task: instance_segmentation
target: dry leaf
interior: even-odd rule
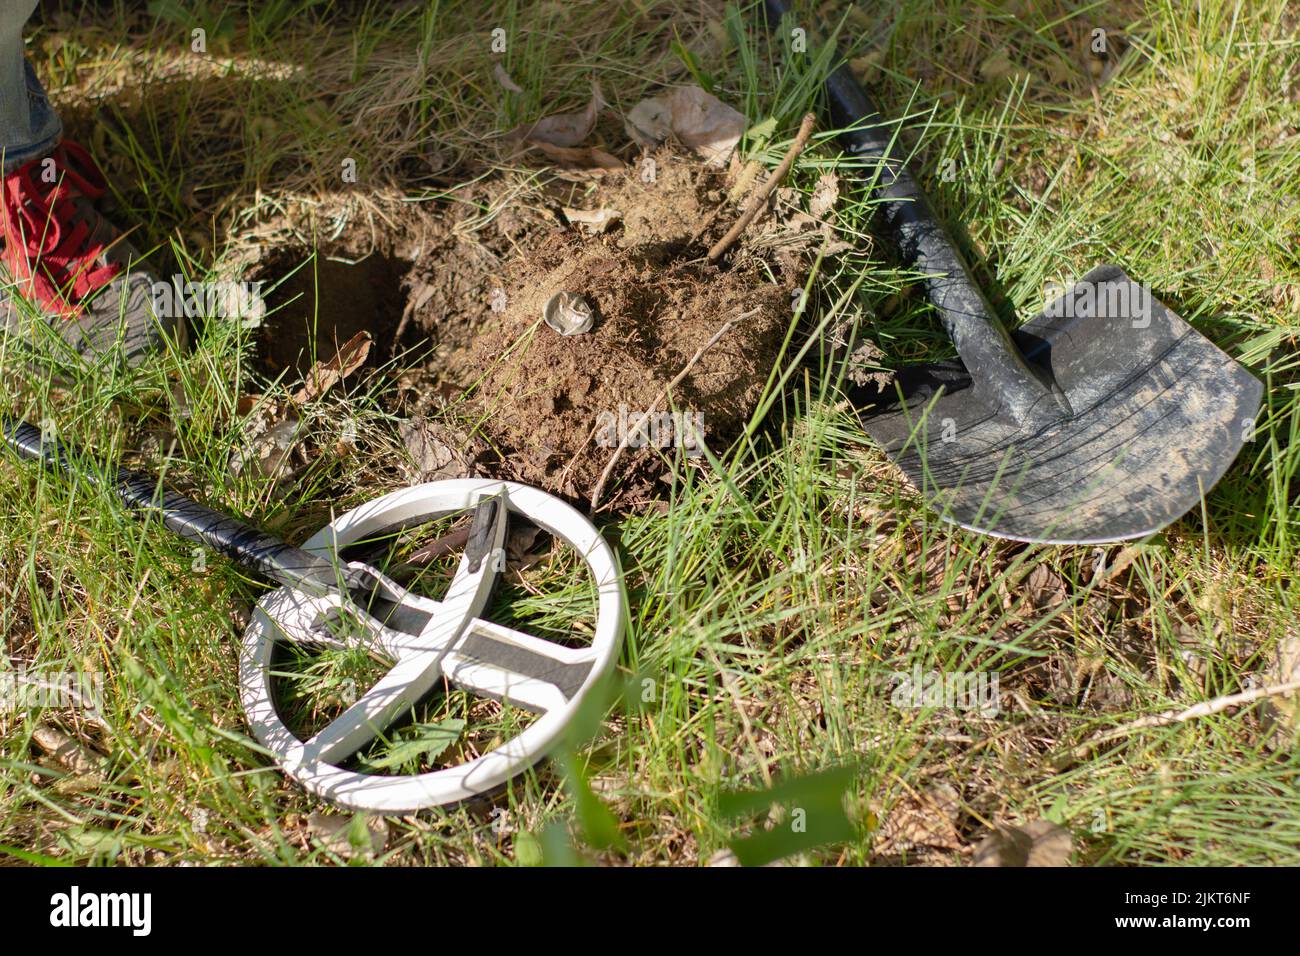
[[[960,798],[957,790],[945,782],[928,788],[923,794],[909,793],[892,807],[877,831],[874,852],[883,856],[893,856],[925,847],[952,850],[958,850],[961,846],[957,825],[960,808]]]
[[[978,68],[981,78],[987,81],[994,81],[1005,78],[1013,74],[1017,68],[1010,58],[1006,48],[999,48],[983,61]]]
[[[1135,558],[1149,549],[1150,545],[1144,542],[1124,546],[1108,563],[1105,550],[1099,549],[1099,558],[1094,570],[1093,578],[1094,584],[1098,583],[1105,584],[1113,581],[1130,567]]]
[[[625,117],[625,129],[628,134],[640,147],[647,148],[657,146],[663,143],[672,133],[671,111],[666,99],[651,97],[638,102]]]
[[[471,473],[470,462],[462,450],[465,444],[450,428],[437,422],[421,419],[402,422],[397,430],[410,458],[406,469],[408,481],[424,482],[442,479],[468,477]]]
[[[841,239],[831,222],[834,218],[833,214],[825,218],[802,210],[803,200],[796,190],[788,187],[780,187],[774,191],[773,215],[765,219],[757,236],[751,236],[750,240],[766,248],[782,248],[815,254],[823,249],[825,255],[830,256],[853,250],[856,246]],[[816,208],[822,212],[827,202],[832,202],[823,182],[822,197]]]
[[[316,362],[305,378],[304,385],[293,394],[292,399],[298,405],[304,404],[319,397],[365,363],[373,340],[368,332],[360,331],[340,347],[334,356],[327,360]]]
[[[839,178],[834,172],[826,172],[819,176],[809,203],[809,214],[818,220],[829,223],[834,222],[834,210],[839,198]]]
[[[1025,586],[1030,602],[1036,610],[1044,610],[1060,604],[1066,599],[1066,591],[1063,581],[1055,571],[1045,564],[1040,563],[1034,566],[1026,578]]]
[[[897,374],[884,366],[885,354],[871,339],[862,339],[846,359],[846,378],[854,385],[861,387],[873,386],[882,394],[890,390]]]
[[[104,779],[98,772],[88,774],[72,774],[57,780],[53,785],[52,789],[57,793],[64,796],[71,796],[96,790],[105,783]]]
[[[523,140],[536,145],[544,144],[564,148],[578,147],[583,143],[594,127],[600,112],[606,105],[598,83],[592,82],[591,98],[587,106],[581,111],[547,116],[526,127],[520,127],[510,134],[511,138]]]
[[[260,477],[277,479],[287,477],[295,470],[290,458],[296,444],[302,424],[301,419],[289,409],[283,410],[283,417],[275,404],[263,406],[247,418],[244,424],[242,442],[232,451],[229,467],[232,474],[238,476],[252,468]]]
[[[616,157],[600,149],[592,147],[563,147],[543,142],[532,142],[530,145],[539,150],[553,160],[568,168],[584,170],[602,171],[606,170],[617,171],[625,168],[624,163]]]
[[[92,777],[102,782],[102,770],[104,763],[104,758],[57,728],[47,723],[41,723],[33,730],[32,741],[40,750],[54,758],[58,765],[74,775]]]
[[[448,531],[411,554],[407,559],[408,564],[417,566],[426,564],[460,550],[466,546],[473,523],[467,518]]]
[[[616,209],[602,208],[594,210],[581,210],[568,207],[564,207],[562,211],[567,221],[572,224],[580,224],[593,234],[603,233],[615,223],[622,219],[622,213]]]
[[[976,847],[972,865],[983,867],[1060,867],[1070,865],[1073,837],[1069,831],[1051,822],[1039,819],[1021,827],[999,826]]]
[[[542,530],[529,523],[514,522],[509,528],[505,544],[507,567],[525,569],[545,557],[546,551],[532,551]],[[466,546],[472,527],[472,521],[466,517],[449,530],[411,554],[405,562],[410,565],[423,565],[461,550]]]
[[[884,50],[873,50],[860,57],[850,60],[849,65],[852,72],[861,83],[870,84],[874,83],[879,77],[884,56]]]
[[[1300,725],[1300,692],[1264,699],[1260,705],[1260,716],[1266,730],[1270,732],[1273,746],[1279,749],[1286,748],[1296,741]],[[1278,641],[1276,656],[1272,664],[1262,675],[1262,683],[1267,686],[1289,683],[1300,678],[1300,634],[1292,632],[1285,635]]]
[[[239,417],[246,417],[262,402],[264,397],[260,394],[246,394],[241,396],[237,399],[236,406],[236,412]]]
[[[541,535],[541,529],[530,523],[515,522],[509,529],[505,546],[508,569],[523,571],[535,565],[547,557],[551,550],[551,543],[548,537],[539,546],[538,539]]]
[[[328,815],[317,811],[310,814],[307,822],[309,832],[328,850],[345,859],[359,859],[370,861],[383,852],[389,836],[389,828],[383,817],[377,816],[354,817],[337,815]]]
[[[510,92],[517,93],[523,93],[523,91],[511,77],[499,61],[494,67],[493,74],[499,85]]]
[[[666,96],[647,98],[636,105],[625,117],[625,128],[633,140],[643,147],[656,146],[665,141],[670,134],[715,167],[724,165],[744,132],[747,123],[743,115],[697,86],[677,87]]]

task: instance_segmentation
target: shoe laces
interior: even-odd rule
[[[63,315],[76,315],[85,299],[108,283],[122,271],[122,264],[100,261],[108,245],[96,238],[97,216],[89,204],[106,193],[107,181],[85,149],[74,143],[62,143],[50,154],[27,163],[4,178],[0,207],[3,216],[4,260],[27,296]],[[53,182],[46,181],[47,160],[52,158],[57,174]]]

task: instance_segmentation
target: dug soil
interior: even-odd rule
[[[589,500],[616,451],[603,500],[623,509],[661,497],[680,464],[704,461],[701,444],[720,454],[752,417],[793,318],[792,293],[801,279],[798,255],[762,253],[742,240],[718,266],[704,259],[705,251],[736,220],[740,204],[728,200],[729,174],[665,149],[637,165],[595,177],[558,177],[523,201],[501,202],[509,183],[488,181],[466,188],[456,201],[410,217],[386,241],[372,230],[351,228],[330,245],[319,245],[315,276],[307,269],[278,289],[259,358],[266,375],[305,368],[309,337],[322,357],[359,328],[369,327],[376,341],[371,364],[393,357],[407,370],[393,394],[394,412],[437,423],[439,440],[453,444],[463,471],[523,481],[573,500]],[[590,332],[564,336],[542,321],[546,302],[561,291],[576,294],[596,313]],[[291,249],[253,270],[256,277],[283,276],[286,259],[308,251]],[[609,211],[612,224],[584,225],[573,210]]]

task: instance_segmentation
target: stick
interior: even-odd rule
[[[749,205],[731,228],[707,253],[708,260],[715,263],[738,238],[763,208],[769,196],[787,174],[811,137],[815,120],[814,114],[810,112],[804,115],[798,133],[782,161],[767,180],[755,194]]]
[[[1126,736],[1139,729],[1173,724],[1215,714],[1236,706],[1251,703],[1259,699],[1283,695],[1300,690],[1300,678],[1285,683],[1241,692],[1216,698],[1182,710],[1173,710],[1141,718],[1107,732],[1092,740],[1086,741],[1076,748],[1076,752]]]
[[[616,463],[625,449],[631,435],[637,433],[650,416],[655,413],[659,404],[684,378],[701,357],[727,333],[734,324],[756,314],[761,308],[755,308],[726,322],[691,358],[677,375],[662,389],[644,412],[640,415],[635,424],[629,427],[603,470],[591,495],[590,506],[594,510]]]

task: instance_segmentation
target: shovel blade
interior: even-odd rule
[[[899,374],[899,401],[864,415],[864,426],[944,518],[971,530],[1020,541],[1048,543],[1103,543],[1150,535],[1195,508],[1252,437],[1263,388],[1254,376],[1158,301],[1116,266],[1102,266],[1092,271],[1014,336],[1027,358],[1046,373],[1070,408],[1070,413],[1046,425],[1018,423],[987,387],[958,363],[912,367]]]

